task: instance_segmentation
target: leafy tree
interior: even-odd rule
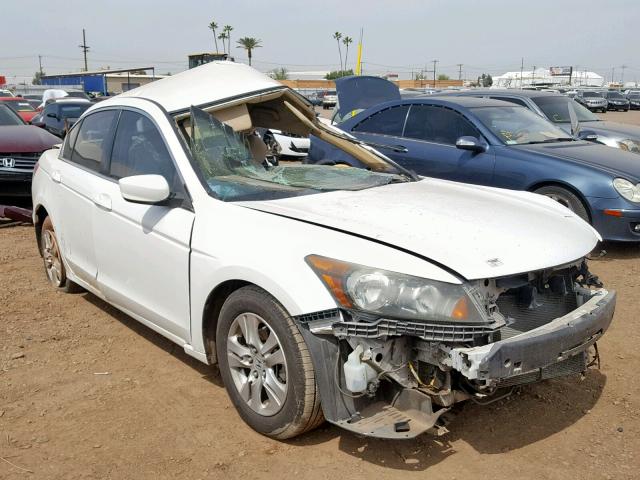
[[[36,71],[32,80],[32,84],[35,85],[41,85],[42,83],[42,76],[46,75],[46,73],[44,72]]]
[[[216,29],[218,29],[218,25],[215,21],[211,21],[208,26],[209,29],[212,30],[214,39],[215,49],[216,53],[218,53],[218,47],[217,42]]]
[[[328,80],[334,80],[341,77],[350,76],[354,75],[353,69],[350,69],[346,70],[332,71],[326,74],[324,78]]]
[[[346,49],[345,57],[344,61],[344,65],[343,69],[346,69],[347,67],[347,63],[349,46],[353,41],[353,39],[351,37],[347,36],[343,39],[343,44],[345,45]]]
[[[424,72],[418,72],[414,73],[414,80],[427,80],[426,76]]]
[[[276,80],[286,80],[289,78],[287,69],[283,67],[282,67],[278,69],[274,69],[270,74],[271,77]]]
[[[249,62],[250,67],[252,63],[252,53],[253,49],[262,47],[260,46],[261,40],[251,37],[243,37],[237,40],[238,48],[244,48],[247,52]]]
[[[444,74],[440,74],[437,76],[437,80],[441,80],[443,81],[450,80],[450,77],[448,75]]]
[[[488,87],[492,86],[493,82],[492,76],[489,74],[485,74],[483,73],[478,79],[477,84],[480,86],[484,87]]]
[[[337,41],[338,45],[340,61],[340,69],[341,71],[344,69],[342,59],[341,49],[340,44],[340,40],[342,39],[342,35],[341,33],[336,31],[333,36],[333,38]]]

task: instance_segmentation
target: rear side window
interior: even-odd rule
[[[517,98],[507,97],[502,97],[492,96],[488,98],[508,102],[522,106],[528,108],[527,104],[522,100]]]
[[[69,160],[71,159],[73,147],[77,138],[79,129],[81,125],[78,125],[69,132],[65,139],[62,150],[61,155],[62,158]]]
[[[353,131],[366,133],[370,133],[394,136],[401,136],[409,107],[408,105],[401,105],[392,107],[376,112],[364,120],[354,127]]]
[[[135,112],[123,110],[119,120],[111,157],[110,176],[118,179],[129,176],[151,174],[163,175],[174,192],[180,182],[171,157],[159,131],[153,122],[145,116]]]
[[[107,157],[118,111],[114,110],[107,110],[94,113],[85,118],[79,128],[71,156],[71,161],[95,171],[100,171],[102,166]]]
[[[435,143],[454,145],[457,139],[463,136],[474,136],[479,137],[479,133],[473,125],[461,115],[451,109],[437,106],[423,105],[413,105],[408,117],[404,133],[404,137],[417,139]]]

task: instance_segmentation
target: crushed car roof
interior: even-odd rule
[[[228,61],[215,61],[150,83],[121,94],[102,103],[113,102],[122,97],[138,97],[148,99],[158,103],[171,113],[188,109],[191,105],[198,106],[212,104],[219,101],[262,91],[286,87],[277,81],[247,65]]]

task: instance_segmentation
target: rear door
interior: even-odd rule
[[[107,300],[139,316],[184,341],[190,340],[189,279],[190,238],[194,217],[182,181],[169,150],[160,131],[152,119],[139,110],[123,109],[120,115],[115,136],[107,178],[101,179],[97,187],[95,217],[93,235],[98,261],[98,285]],[[149,205],[127,201],[121,196],[118,180],[126,176],[157,174],[164,176],[171,188],[172,198],[161,205]]]
[[[56,217],[52,219],[62,247],[64,257],[71,271],[79,278],[95,288],[97,272],[96,253],[92,235],[92,228],[94,220],[94,203],[100,177],[105,170],[110,151],[117,114],[117,110],[104,110],[88,115],[72,132],[61,153],[61,161],[56,163],[51,175],[52,181],[59,185]]]

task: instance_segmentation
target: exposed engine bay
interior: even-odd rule
[[[420,321],[382,317],[355,310],[340,309],[297,317],[299,324],[311,349],[323,396],[323,406],[328,420],[361,434],[387,438],[411,438],[427,430],[437,434],[445,432],[443,417],[455,403],[467,400],[489,403],[510,394],[514,386],[582,372],[599,362],[596,342],[611,323],[616,294],[605,291],[598,279],[589,273],[586,263],[581,260],[575,263],[541,271],[494,279],[474,281],[467,286],[472,298],[486,312],[487,324]]]

